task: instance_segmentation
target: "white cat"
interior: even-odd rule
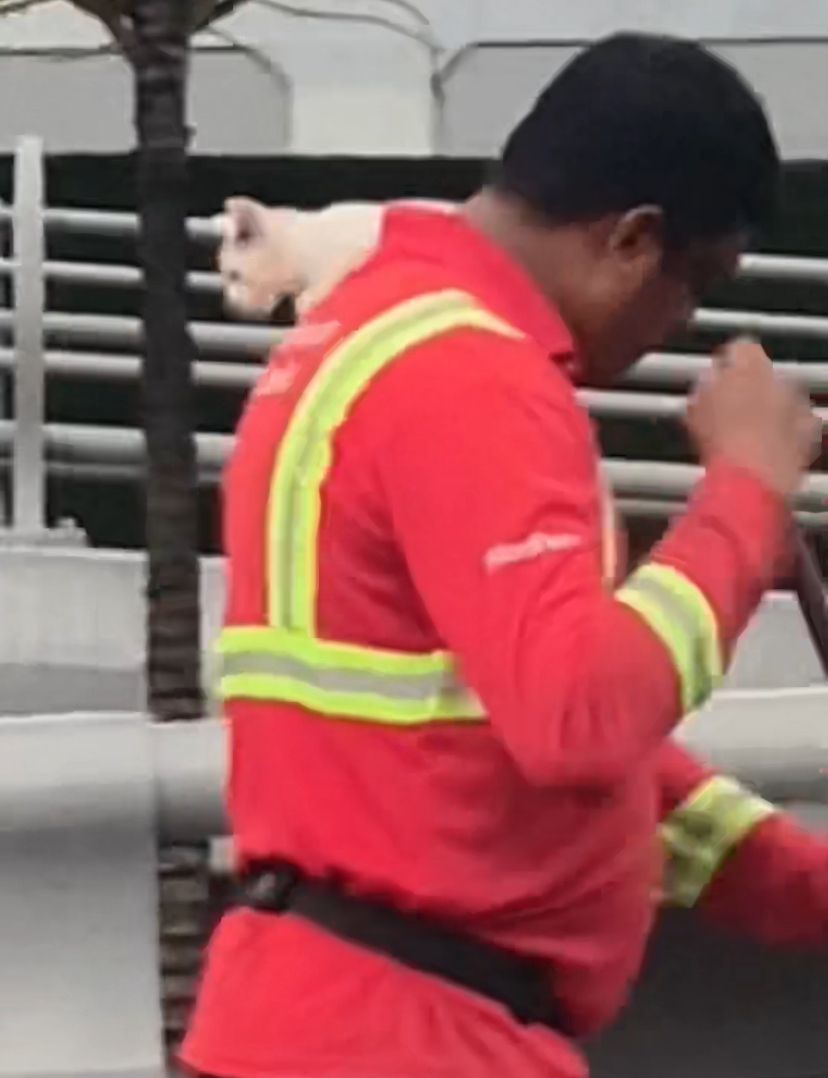
[[[389,203],[349,202],[336,203],[319,210],[301,210],[284,207],[268,207],[252,199],[237,196],[227,200],[219,220],[221,235],[218,262],[226,306],[234,314],[251,317],[267,317],[280,300],[292,296],[300,315],[326,297],[341,280],[365,261],[379,241],[384,213]],[[412,200],[405,203],[444,212],[454,212],[456,204],[436,201]]]

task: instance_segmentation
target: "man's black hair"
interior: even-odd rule
[[[695,43],[667,37],[625,33],[601,41],[576,56],[543,91],[534,106],[509,137],[493,177],[494,187],[516,196],[553,223],[586,220],[644,205],[656,205],[663,210],[667,242],[676,246],[697,238],[720,238],[742,230],[752,232],[766,225],[776,209],[780,172],[779,154],[760,100],[733,67]]]

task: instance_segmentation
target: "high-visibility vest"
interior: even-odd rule
[[[461,682],[454,657],[445,650],[416,654],[321,639],[317,632],[318,538],[322,487],[332,460],[332,441],[352,406],[376,375],[413,347],[462,329],[474,329],[514,339],[526,336],[461,291],[445,290],[411,298],[376,316],[329,350],[294,407],[276,454],[269,493],[265,573],[267,602],[265,624],[226,626],[217,644],[221,667],[217,694],[224,700],[242,698],[298,705],[318,715],[412,727],[434,721],[483,721],[482,702]],[[682,698],[687,711],[704,699],[721,669],[716,622],[704,596],[677,571],[653,564],[641,567],[616,595],[648,622],[670,652],[682,686]],[[614,520],[610,511],[605,512],[605,551],[613,543],[605,571],[614,574]]]

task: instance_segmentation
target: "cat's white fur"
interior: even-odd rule
[[[266,318],[280,300],[291,296],[295,301],[297,313],[301,314],[324,299],[340,281],[367,259],[379,241],[383,217],[388,203],[350,202],[335,203],[322,209],[310,211],[283,207],[268,207],[252,199],[237,196],[228,200],[219,219],[221,234],[218,263],[226,305],[236,315]],[[407,203],[440,212],[453,212],[457,207],[453,203],[413,200]]]

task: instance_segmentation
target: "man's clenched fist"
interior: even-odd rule
[[[736,340],[725,347],[715,356],[713,369],[702,378],[688,406],[687,425],[696,443],[703,465],[721,457],[750,471],[781,495],[788,496],[798,488],[803,473],[819,453],[821,425],[806,396],[799,386],[775,372],[770,359],[760,345],[748,340]]]

